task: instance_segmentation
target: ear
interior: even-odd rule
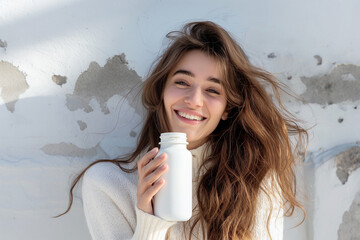
[[[228,116],[228,112],[227,111],[223,111],[225,112],[223,113],[221,119],[223,120],[227,120]]]

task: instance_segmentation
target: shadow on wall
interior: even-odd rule
[[[140,102],[135,100],[140,97],[139,93],[142,80],[135,71],[129,68],[124,53],[123,54],[113,56],[110,60],[109,58],[103,68],[97,62],[91,62],[87,70],[80,74],[77,80],[73,94],[67,94],[66,98],[67,100],[66,105],[70,111],[74,111],[78,109],[82,109],[88,113],[94,111],[88,102],[95,98],[100,105],[101,109],[104,114],[109,114],[110,112],[107,106],[107,101],[116,94],[127,98],[139,115],[141,111]],[[22,72],[15,66],[8,62],[0,61],[0,80],[1,96],[6,105],[7,109],[13,113],[15,110],[15,104],[21,94],[25,92],[29,87],[26,81],[26,74]],[[54,83],[60,86],[66,83],[67,76],[53,75],[52,79]],[[83,128],[85,124],[79,123]]]
[[[5,110],[0,110],[0,115],[5,115],[2,119],[4,124],[0,127],[5,127],[3,137],[7,134],[11,137],[17,136],[21,139],[31,138],[35,135],[39,140],[35,142],[46,141],[48,144],[41,147],[41,150],[48,155],[58,155],[72,157],[85,157],[90,158],[96,156],[100,153],[103,157],[108,157],[104,152],[99,144],[100,140],[96,141],[97,145],[90,148],[84,148],[77,146],[71,141],[76,139],[76,131],[84,131],[84,135],[96,135],[101,137],[114,131],[118,123],[126,120],[130,116],[129,111],[141,116],[143,112],[143,108],[140,102],[140,94],[141,79],[135,71],[129,68],[124,54],[116,55],[107,60],[106,64],[102,68],[97,62],[91,62],[87,70],[80,74],[76,82],[73,94],[66,94],[66,104],[64,107],[62,97],[50,96],[42,101],[38,101],[42,97],[20,99],[21,105],[21,114],[27,114],[27,122],[19,125],[14,125],[12,119],[18,119],[15,112],[15,105],[19,100],[19,96],[26,91],[29,87],[26,81],[26,74],[19,70],[19,68],[8,62],[0,61],[0,80],[1,96],[8,111],[16,116],[10,116],[7,122]],[[115,119],[111,122],[99,119],[98,114],[96,119],[92,116],[88,116],[86,122],[83,118],[74,120],[79,114],[77,110],[83,110],[85,114],[92,112],[96,114],[91,103],[93,99],[100,105],[101,112],[105,115],[110,114],[110,110],[108,104],[110,99],[115,96],[118,96],[123,99],[118,102],[126,102],[130,105],[131,109],[124,114],[122,110],[123,104],[115,104]],[[54,75],[50,79],[56,84],[61,86],[67,82],[66,76]],[[85,131],[88,127],[92,122],[96,122],[96,132]],[[137,134],[133,129],[137,126],[131,126],[129,134],[130,138],[135,138]],[[66,142],[54,143],[53,139],[59,139],[62,135]],[[10,123],[14,128],[6,128],[6,123]],[[109,126],[116,124],[114,128],[109,129]],[[33,144],[28,143],[28,146],[34,148]],[[76,130],[74,128],[74,123],[76,123]],[[55,123],[56,127],[52,127]]]
[[[125,153],[120,149],[129,149],[135,145],[138,129],[141,125],[141,115],[138,114],[135,109],[122,98],[116,98],[119,102],[116,104],[113,100],[110,110],[110,114],[103,114],[99,106],[91,113],[85,113],[81,111],[70,111],[64,104],[64,96],[33,97],[21,99],[16,101],[16,110],[13,112],[8,111],[8,107],[4,104],[0,104],[0,118],[2,123],[0,126],[1,137],[0,142],[0,159],[11,164],[17,162],[25,161],[32,162],[32,161],[41,162],[46,156],[56,156],[74,158],[86,158],[88,162],[100,158],[112,158]],[[8,102],[11,106],[15,105],[15,102]]]

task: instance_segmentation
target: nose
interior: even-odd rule
[[[189,91],[187,96],[185,98],[185,103],[189,106],[195,108],[202,107],[203,105],[203,99],[202,90],[199,88],[194,88]]]

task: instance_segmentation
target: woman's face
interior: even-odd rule
[[[164,90],[164,105],[171,132],[183,132],[187,134],[187,139],[189,143],[188,148],[193,149],[201,145],[206,142],[208,137],[215,129],[221,119],[225,120],[228,114],[225,112],[226,104],[226,95],[222,84],[223,78],[218,61],[214,58],[198,50],[193,50],[188,52],[182,57],[177,65],[170,72]]]

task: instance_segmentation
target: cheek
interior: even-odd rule
[[[164,101],[164,105],[167,111],[169,107],[170,107],[175,103],[181,99],[182,93],[180,89],[177,89],[170,87],[166,89],[165,88],[163,100]]]
[[[171,106],[173,103],[174,102],[172,93],[170,92],[172,91],[167,90],[165,91],[164,92],[163,98],[163,102],[165,110],[165,111],[169,118],[169,114],[171,113]]]
[[[213,116],[215,116],[220,119],[224,112],[226,107],[226,103],[225,99],[214,99],[209,101],[209,106],[208,106],[210,111],[212,112]]]
[[[163,100],[165,105],[167,105],[168,101],[169,103],[169,98],[171,95],[169,87],[165,87],[163,94]]]

